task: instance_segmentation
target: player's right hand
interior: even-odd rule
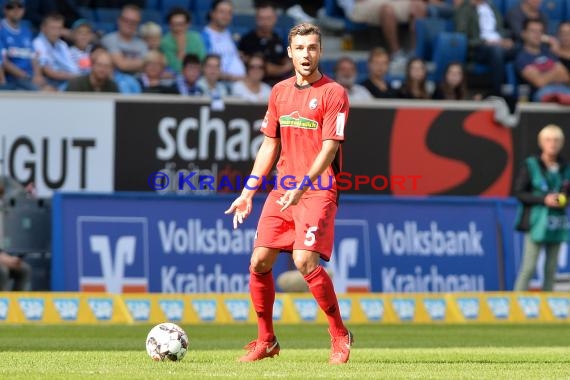
[[[234,213],[233,220],[233,228],[237,229],[238,225],[243,223],[244,219],[250,214],[252,207],[252,202],[250,198],[241,196],[237,198],[225,212],[228,215]]]

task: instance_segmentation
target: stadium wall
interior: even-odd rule
[[[198,171],[215,175],[244,176],[248,174],[257,148],[261,142],[259,127],[265,113],[265,105],[227,99],[223,110],[210,107],[209,99],[166,96],[115,96],[88,94],[82,95],[1,93],[0,98],[0,112],[3,116],[0,131],[0,172],[24,182],[35,182],[39,196],[50,196],[55,191],[151,191],[147,181],[149,174],[158,171]],[[360,194],[509,196],[515,174],[524,156],[537,152],[536,135],[541,126],[555,122],[568,130],[569,108],[547,104],[521,104],[520,120],[516,128],[506,128],[495,122],[496,111],[492,102],[468,102],[384,100],[380,102],[352,103],[344,148],[344,170],[354,175],[421,176],[417,188],[388,187],[379,191],[369,185],[346,191]],[[570,157],[570,144],[565,144],[564,154]]]

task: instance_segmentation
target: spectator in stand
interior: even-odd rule
[[[406,69],[406,76],[403,84],[399,92],[399,97],[407,99],[431,99],[431,92],[428,85],[427,78],[427,71],[425,63],[421,58],[415,58],[408,61]]]
[[[433,99],[442,100],[464,100],[468,99],[468,93],[466,79],[462,64],[458,62],[452,62],[447,67],[442,82],[437,87],[432,97]]]
[[[206,56],[206,49],[202,37],[199,33],[188,29],[191,27],[191,14],[186,10],[182,8],[172,8],[168,14],[167,19],[169,27],[169,32],[163,38],[160,45],[161,49],[166,57],[168,67],[177,73],[181,72],[183,59],[189,54],[195,54],[201,61]]]
[[[62,31],[62,38],[69,41],[71,38],[71,28],[73,23],[80,18],[79,1],[75,0],[26,0],[26,19],[31,22],[35,31],[39,31],[45,15],[56,13],[62,15],[64,20],[64,28]]]
[[[210,11],[208,15],[209,21],[208,25],[203,29],[202,36],[205,43],[206,49],[209,54],[217,54],[221,59],[221,80],[228,81],[233,81],[238,80],[244,77],[246,72],[244,63],[241,58],[236,45],[228,28],[231,23],[233,15],[233,6],[231,1],[227,0],[214,0]]]
[[[351,58],[347,56],[343,56],[336,61],[334,72],[335,80],[344,87],[347,93],[349,100],[352,101],[370,100],[374,98],[365,87],[356,83],[357,77],[357,69],[355,61]]]
[[[389,66],[389,55],[384,48],[375,48],[370,51],[368,59],[368,69],[369,77],[361,83],[370,93],[374,98],[397,98],[398,96],[397,92],[393,89],[388,81],[386,81],[386,75],[388,74]]]
[[[39,60],[43,75],[51,86],[59,90],[63,90],[69,80],[80,75],[80,71],[77,63],[73,59],[69,46],[61,39],[64,26],[63,16],[58,14],[48,14],[44,19],[41,25],[41,33],[33,40],[33,47],[38,54]]]
[[[138,27],[141,21],[141,11],[139,7],[132,5],[127,5],[122,8],[118,21],[118,31],[110,33],[104,36],[102,40],[102,44],[108,51],[111,54],[115,68],[121,72],[135,75],[141,72],[144,62],[144,58],[148,52],[148,48],[145,42],[137,36]]]
[[[249,57],[246,67],[247,71],[246,77],[240,81],[233,82],[231,91],[232,95],[254,102],[268,102],[269,96],[271,92],[271,88],[268,84],[263,82],[263,80],[265,73],[266,63],[262,54],[260,53],[256,53]]]
[[[545,26],[546,30],[548,30],[548,17],[540,8],[543,0],[522,0],[511,8],[508,12],[506,18],[507,26],[511,33],[517,45],[522,45],[522,33],[525,21],[529,19],[540,19]]]
[[[93,46],[93,42],[95,37],[91,23],[85,19],[78,19],[72,26],[72,36],[73,44],[70,49],[72,59],[76,64],[82,74],[88,73],[91,69],[91,57],[90,57]]]
[[[570,73],[570,21],[565,21],[560,24],[558,30],[557,36],[557,40],[551,42],[552,53],[556,55],[560,61],[566,68]]]
[[[166,60],[164,56],[160,51],[152,50],[146,56],[142,74],[139,79],[143,93],[164,94],[178,94],[178,90],[172,80],[163,78],[166,65]]]
[[[275,6],[281,8],[287,16],[293,18],[296,24],[301,23],[311,23],[315,24],[321,22],[311,15],[317,15],[318,11],[323,10],[324,0],[282,0],[274,2]],[[254,0],[254,7],[256,8],[263,3],[267,3],[267,0]]]
[[[203,94],[212,98],[217,98],[224,97],[228,95],[227,87],[221,82],[221,57],[214,54],[208,54],[203,62],[202,67],[203,76],[197,80],[197,85],[202,91]]]
[[[0,23],[0,43],[3,47],[3,67],[5,71],[6,79],[6,84],[3,89],[12,90],[22,90],[35,91],[43,89],[48,90],[54,90],[47,83],[41,72],[41,68],[38,61],[36,52],[34,51],[32,41],[32,31],[22,21],[25,11],[24,1],[20,0],[5,0],[3,9],[5,17]]]
[[[560,94],[570,95],[570,88],[568,84],[570,76],[567,70],[549,50],[547,46],[542,45],[544,30],[544,26],[539,19],[534,20],[530,19],[525,22],[523,33],[523,38],[524,44],[522,50],[518,53],[515,63],[516,69],[521,78],[531,86],[531,97],[533,101],[550,101],[551,96],[556,96]]]
[[[197,84],[201,74],[201,65],[200,58],[194,54],[187,54],[184,58],[182,65],[182,72],[177,76],[176,80],[177,90],[181,95],[192,96],[200,96],[204,95],[204,91]]]
[[[0,249],[0,291],[27,291],[31,290],[31,275],[32,269],[28,264],[19,257],[11,255]],[[11,278],[13,280],[12,287],[9,287],[10,283],[9,282]]]
[[[403,65],[407,60],[407,55],[402,49],[399,41],[398,28],[398,24],[408,24],[412,41],[412,50],[415,45],[415,20],[426,16],[427,12],[427,4],[420,0],[337,0],[339,6],[343,9],[346,16],[349,20],[359,23],[365,23],[372,26],[381,28],[389,48],[391,55],[391,61],[396,65]]]
[[[1,43],[0,44],[0,90],[6,85],[5,72],[4,74],[3,63],[3,58],[2,60],[3,53],[3,49]]]
[[[147,45],[149,51],[155,50],[156,51],[160,50],[160,47],[162,35],[162,29],[160,25],[154,22],[150,21],[141,25],[140,30],[140,35],[143,40]]]
[[[118,87],[113,79],[113,65],[111,55],[103,49],[98,49],[91,55],[92,69],[90,73],[70,80],[68,83],[66,91],[71,92],[99,92],[118,93],[119,91]]]
[[[266,66],[265,70],[266,74],[264,81],[272,85],[292,75],[293,66],[291,61],[287,55],[287,45],[275,31],[275,26],[277,22],[277,15],[275,6],[272,3],[266,2],[264,3],[259,3],[256,8],[256,25],[254,29],[243,36],[240,40],[238,48],[245,60],[249,57],[256,53],[262,53],[266,62]]]
[[[497,95],[501,95],[501,87],[504,82],[505,76],[505,64],[513,59],[515,54],[514,43],[508,36],[508,32],[503,26],[503,20],[500,12],[496,9],[492,3],[486,0],[465,0],[463,4],[458,8],[455,14],[455,24],[458,32],[466,34],[468,40],[469,52],[469,60],[488,65],[492,76],[493,84],[493,92]]]

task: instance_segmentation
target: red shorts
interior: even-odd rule
[[[294,250],[309,250],[319,253],[321,258],[326,261],[330,261],[334,239],[334,224],[337,208],[336,201],[323,197],[316,197],[302,198],[298,204],[290,207],[284,211],[279,211],[282,207],[276,202],[282,195],[273,190],[269,195],[265,203],[259,220],[254,247],[260,247],[275,248],[290,252]]]

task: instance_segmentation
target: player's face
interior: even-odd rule
[[[288,48],[288,54],[292,61],[295,71],[303,77],[308,77],[313,74],[317,70],[321,54],[321,46],[319,40],[319,36],[316,34],[304,35],[306,36],[296,35],[292,37],[290,46]]]

